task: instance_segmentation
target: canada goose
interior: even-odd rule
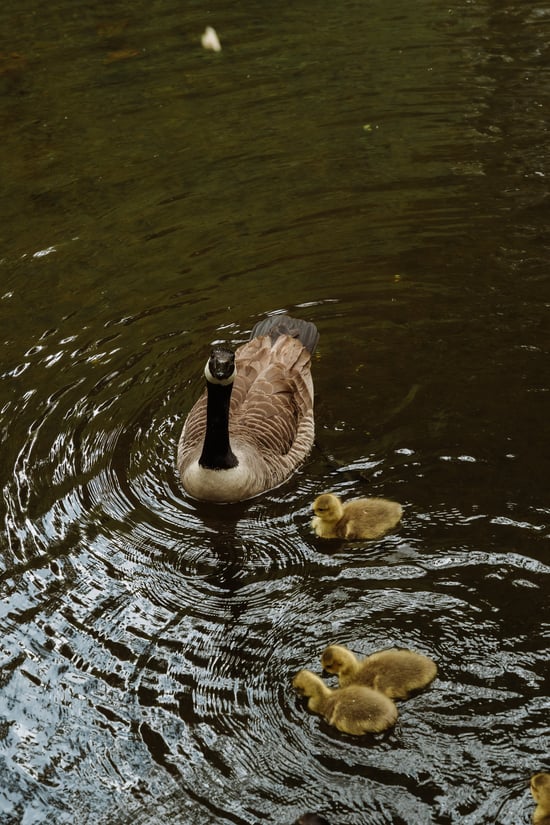
[[[328,539],[341,538],[352,540],[363,539],[375,539],[385,534],[398,523],[402,515],[402,508],[399,503],[382,498],[363,498],[344,503],[335,495],[330,493],[326,493],[317,497],[313,504],[314,515],[311,525],[319,537]]]
[[[256,324],[247,343],[234,352],[220,345],[213,349],[205,368],[206,390],[189,412],[178,444],[177,463],[183,487],[192,496],[198,499],[222,502],[233,502],[247,499],[281,484],[307,456],[314,441],[313,388],[310,364],[319,336],[315,324],[283,315],[270,316]]]
[[[294,825],[330,825],[330,823],[322,816],[316,813],[308,812],[303,814],[295,821]]]
[[[302,695],[309,697],[307,709],[324,717],[326,721],[343,732],[354,735],[360,735],[370,732],[379,732],[387,729],[396,723],[398,716],[397,708],[392,701],[381,693],[361,685],[353,685],[332,690],[323,681],[320,677],[308,670],[302,670],[293,678],[293,686]]]
[[[534,825],[550,825],[550,773],[539,773],[532,776],[530,782],[530,787],[532,795],[537,805],[532,817]]]
[[[321,657],[321,665],[325,671],[338,674],[340,688],[353,684],[364,685],[380,692],[393,699],[406,699],[411,692],[425,687],[432,682],[437,673],[437,666],[429,657],[413,651],[404,649],[389,649],[375,652],[361,661],[346,647],[338,645],[331,645],[325,649]]]

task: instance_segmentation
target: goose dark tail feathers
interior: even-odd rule
[[[308,349],[310,353],[313,353],[317,345],[319,338],[319,334],[315,325],[311,322],[300,319],[293,318],[286,314],[271,315],[260,321],[255,325],[251,332],[250,339],[264,335],[270,335],[273,343],[280,335],[287,335],[299,339],[304,346]]]

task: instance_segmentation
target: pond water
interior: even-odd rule
[[[165,0],[86,3],[5,0],[0,11],[0,87],[2,91],[2,196],[0,200],[1,466],[3,532],[0,557],[0,819],[3,824],[185,825],[291,823],[305,810],[319,811],[334,825],[505,825],[531,822],[529,776],[550,768],[549,629],[549,421],[548,330],[550,9],[542,0],[389,0],[204,2]],[[307,462],[283,487],[242,505],[198,505],[183,494],[175,471],[175,448],[186,413],[202,389],[202,367],[213,340],[240,344],[258,319],[281,308],[316,322],[321,336],[313,367],[316,396],[316,444]],[[320,672],[319,655],[331,641],[346,644],[361,655],[393,644],[416,649],[436,659],[440,674],[428,690],[400,704],[398,726],[383,735],[354,740],[309,714],[290,683],[302,666]],[[317,540],[309,527],[312,499],[329,488],[345,497],[384,494],[404,504],[403,524],[381,541],[345,544]],[[207,24],[216,27],[223,50],[204,51],[199,39]]]

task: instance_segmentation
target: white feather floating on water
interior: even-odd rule
[[[214,28],[208,25],[205,30],[201,37],[201,43],[203,48],[219,52],[222,48],[217,34]]]

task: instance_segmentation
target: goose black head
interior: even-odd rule
[[[209,383],[221,385],[225,386],[233,383],[236,372],[235,365],[235,356],[233,351],[223,347],[215,347],[212,351],[205,368],[205,377]]]

